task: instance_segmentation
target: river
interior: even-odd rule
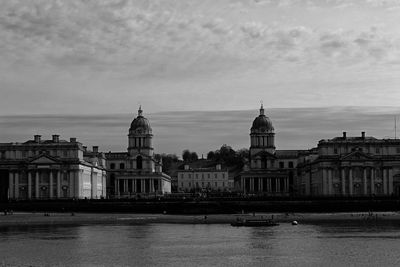
[[[400,227],[397,223],[375,224],[357,223],[344,221],[339,223],[307,224],[292,225],[287,222],[275,227],[234,227],[224,224],[158,224],[138,225],[120,224],[60,226],[0,226],[0,266],[352,266],[400,266]]]

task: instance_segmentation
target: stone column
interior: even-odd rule
[[[132,182],[132,192],[135,193],[136,193],[136,179],[133,179]]]
[[[31,199],[32,197],[32,173],[28,171],[28,199]]]
[[[387,187],[388,189],[387,184],[388,184],[387,181],[387,169],[382,169],[383,177],[383,182],[382,187],[383,185],[383,194],[386,195],[387,195]]]
[[[35,197],[37,200],[40,196],[39,193],[39,171],[36,171],[35,180]]]
[[[346,186],[345,188],[345,168],[342,168],[341,171],[341,176],[342,192],[342,196],[344,196],[346,191],[345,190]]]
[[[19,172],[16,172],[14,175],[14,183],[15,189],[14,198],[17,199],[19,198]]]
[[[145,183],[145,179],[141,179],[141,191],[142,193],[146,193],[145,190],[146,190]]]
[[[271,178],[268,178],[267,181],[267,190],[268,188],[267,192],[270,192],[268,193],[272,192],[272,185]]]
[[[391,195],[393,194],[393,170],[391,167],[388,171],[388,194]]]
[[[49,198],[52,199],[53,197],[53,171],[50,171],[49,176]]]
[[[57,171],[57,185],[56,183],[57,189],[57,198],[61,198],[61,171]]]
[[[262,192],[264,191],[263,186],[263,178],[259,178],[259,191]]]
[[[116,178],[115,181],[115,195],[119,197],[120,196],[119,187],[119,179]]]
[[[280,192],[280,179],[278,178],[276,178],[276,192]]]
[[[75,196],[75,172],[76,171],[73,170],[69,171],[69,196],[70,198],[74,198]]]
[[[9,174],[9,188],[8,192],[9,196],[9,199],[13,199],[14,197],[14,184],[13,179],[14,181],[14,173],[10,171]]]
[[[322,193],[325,197],[328,193],[327,186],[328,185],[327,170],[328,169],[324,168],[322,170]]]
[[[371,186],[370,184],[371,188],[371,194],[374,194],[375,192],[375,180],[374,182],[375,178],[376,172],[375,168],[371,168]]]
[[[349,171],[349,194],[350,196],[353,195],[353,181],[352,172],[352,168],[350,168]]]
[[[367,168],[364,168],[363,171],[363,194],[366,195],[368,194],[367,187]]]

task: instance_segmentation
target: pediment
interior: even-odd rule
[[[46,155],[41,155],[36,158],[30,161],[30,163],[35,164],[53,164],[58,163],[58,161]]]
[[[368,155],[360,151],[354,151],[346,155],[345,155],[340,159],[342,160],[368,160],[372,158]]]

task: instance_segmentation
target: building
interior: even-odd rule
[[[364,196],[379,195],[384,196],[395,195],[400,196],[400,140],[396,139],[380,139],[366,136],[364,131],[360,136],[352,137],[348,137],[345,131],[342,136],[327,140],[323,140],[319,141],[318,146],[314,151],[301,159],[298,170],[299,174],[300,194],[310,196]]]
[[[275,135],[274,128],[270,119],[265,114],[263,106],[261,106],[259,116],[254,119],[250,132],[250,138],[249,161],[240,175],[239,184],[241,191],[247,194],[259,194],[271,196],[289,196],[295,190],[296,169],[298,161],[300,150],[276,150],[275,143]]]
[[[213,166],[210,166],[210,162],[207,160],[200,160],[203,166],[194,166],[188,163],[183,165],[184,169],[177,171],[177,175],[178,191],[192,192],[195,191],[205,191],[203,190],[221,192],[229,191],[233,189],[233,180],[229,180],[229,173],[227,168],[222,168],[221,164],[217,164]]]
[[[149,121],[143,116],[143,112],[140,106],[138,112],[138,116],[133,120],[129,129],[128,140],[128,152],[111,152],[106,154],[108,174],[108,193],[110,197],[120,198],[125,197],[131,197],[162,194],[171,192],[171,178],[166,174],[162,172],[162,163],[157,161],[154,156],[154,151],[152,141],[153,136]]]
[[[8,199],[18,199],[22,200],[31,199],[47,199],[98,198],[106,197],[106,178],[105,159],[104,154],[98,152],[98,147],[93,147],[93,151],[89,152],[81,143],[76,141],[76,138],[70,138],[70,141],[60,140],[59,135],[53,135],[51,140],[42,140],[40,135],[35,135],[33,140],[30,140],[23,143],[0,143],[0,199],[4,201]]]

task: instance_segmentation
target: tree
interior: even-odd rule
[[[189,150],[185,149],[184,151],[183,149],[182,156],[183,161],[188,162],[191,160],[191,152]]]
[[[198,160],[198,156],[196,152],[191,152],[190,159],[192,161],[194,161]]]
[[[210,151],[209,153],[208,151],[207,158],[208,160],[212,160],[215,159],[215,152],[214,151]]]

